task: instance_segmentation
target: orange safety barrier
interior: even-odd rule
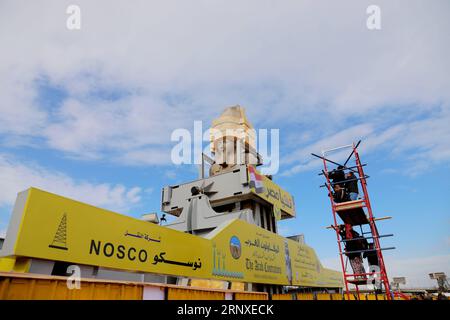
[[[329,293],[317,293],[316,295],[316,299],[319,300],[331,300],[331,297]]]
[[[32,300],[36,299],[43,300],[119,300],[180,300],[226,300],[268,300],[268,294],[261,292],[241,292],[234,290],[230,290],[206,288],[197,288],[164,284],[92,279],[80,279],[80,289],[69,289],[67,283],[68,277],[6,272],[8,273],[0,273],[0,300]]]
[[[294,294],[290,294],[288,293],[286,294],[273,294],[272,296],[272,300],[295,300],[295,296],[292,295]]]
[[[315,300],[314,295],[313,293],[297,293],[297,300]]]
[[[331,296],[332,300],[343,300],[343,295],[339,293],[332,293]]]
[[[263,292],[238,292],[234,293],[234,300],[268,300],[268,294]]]
[[[199,290],[183,288],[174,288],[170,287],[168,290],[168,294],[167,299],[170,300],[225,300],[225,293],[219,291]]]
[[[352,293],[349,294],[349,298],[348,296],[345,292],[344,294],[344,300],[358,300],[357,297],[357,295]],[[360,297],[361,299],[361,294]],[[362,298],[364,298],[363,296]]]
[[[14,277],[8,277],[0,276],[0,300],[99,300],[142,300],[142,286],[134,284],[120,283],[105,283],[98,280],[86,281],[84,280],[80,282],[80,289],[69,289],[67,285],[67,278],[63,277],[22,277],[18,276]]]

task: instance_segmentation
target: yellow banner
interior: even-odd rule
[[[15,246],[14,255],[62,261],[120,269],[187,276],[209,277],[211,266],[209,254],[211,245],[208,240],[119,214],[39,190],[31,187],[28,191],[28,196]]]
[[[253,166],[249,165],[247,170],[248,178],[249,185],[253,193],[270,203],[274,206],[274,213],[277,220],[281,220],[281,211],[290,216],[295,217],[296,214],[295,209],[295,205],[293,196],[288,192],[284,190],[279,186],[271,180],[265,176],[259,173]]]
[[[258,283],[337,287],[342,287],[341,273],[334,271],[323,269],[312,248],[300,244],[241,220],[233,220],[219,227],[206,239],[122,215],[36,189],[32,188],[26,191],[26,201],[19,210],[14,211],[22,216],[11,219],[20,222],[15,238],[11,239],[9,229],[5,244],[12,249],[9,255],[59,261],[133,271],[201,278]]]
[[[220,277],[229,275],[246,282],[305,286],[326,287],[342,287],[342,273],[323,268],[313,249],[308,246],[280,236],[276,234],[241,220],[236,219],[223,226],[211,236],[213,247],[213,275]]]

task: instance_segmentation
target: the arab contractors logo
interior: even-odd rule
[[[242,251],[241,247],[241,243],[238,237],[234,236],[233,235],[230,239],[230,250],[231,254],[234,259],[239,259],[241,255]]]
[[[263,180],[263,176],[258,173],[254,167],[250,165],[248,168],[249,172],[249,177],[250,181],[249,184],[250,188],[253,188],[257,194],[262,193],[265,191]]]
[[[48,246],[51,248],[63,250],[68,250],[67,243],[67,215],[68,214],[64,213],[61,219],[56,232],[53,239],[52,243]]]

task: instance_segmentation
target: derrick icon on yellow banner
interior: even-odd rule
[[[261,299],[294,297],[302,292],[326,291],[338,296],[343,285],[341,273],[323,267],[313,249],[304,243],[302,236],[285,238],[277,234],[277,221],[296,217],[295,204],[292,195],[257,170],[262,160],[255,147],[253,128],[241,106],[227,107],[219,118],[212,122],[215,135],[211,135],[212,159],[204,154],[199,179],[181,184],[166,186],[162,189],[161,206],[163,212],[177,217],[172,223],[160,227],[156,215],[140,220],[99,208],[38,189],[32,188],[19,193],[14,207],[5,242],[1,252],[1,282],[8,280],[8,289],[1,292],[0,299],[18,297],[14,279],[27,279],[36,283],[46,279],[58,289],[50,292],[45,296],[44,291],[28,290],[21,298],[84,298],[100,296],[104,298],[163,299],[188,298],[225,299],[254,298]],[[82,279],[81,289],[69,291],[62,286],[60,276],[66,276],[69,265],[79,265]],[[205,164],[210,163],[209,176],[205,175]]]

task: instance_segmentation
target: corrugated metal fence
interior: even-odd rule
[[[69,289],[67,283],[67,277],[33,275],[18,273],[0,273],[0,300],[28,300],[32,299],[47,300],[143,300],[255,300],[268,300],[268,294],[259,292],[241,292],[230,290],[196,288],[161,284],[115,281],[92,279],[81,279],[79,289]]]
[[[69,289],[66,277],[35,275],[20,273],[0,273],[0,300],[31,300],[35,299],[44,300],[160,300],[269,300],[268,293],[217,289],[209,289],[160,284],[91,279],[81,279],[79,289]],[[271,298],[275,300],[347,300],[347,296],[337,293],[287,293],[285,294],[273,294]],[[360,294],[360,300],[386,300],[385,295],[365,294]],[[356,295],[351,293],[350,300],[356,300]]]

